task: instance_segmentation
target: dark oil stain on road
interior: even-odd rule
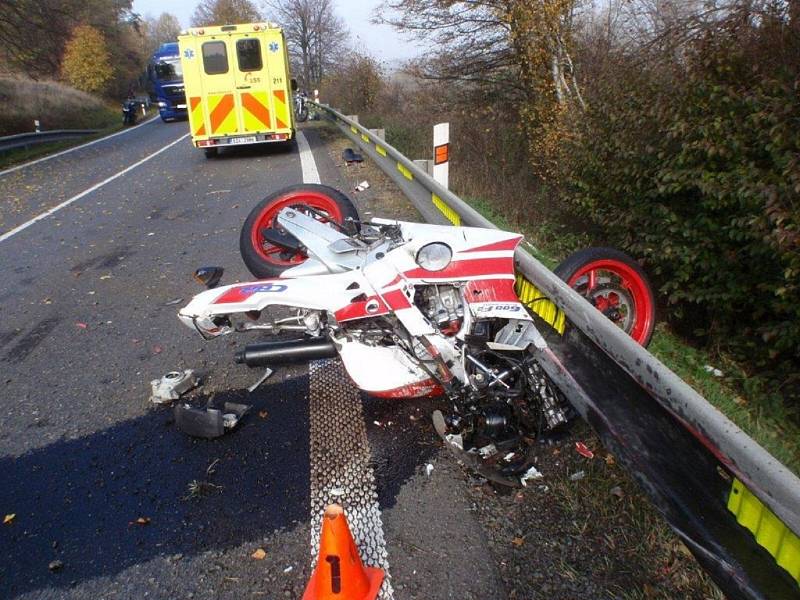
[[[446,401],[440,398],[385,400],[362,394],[364,415],[372,457],[372,466],[375,474],[379,505],[383,510],[392,507],[403,484],[416,473],[418,469],[436,454],[441,446],[439,439],[433,428],[430,414],[437,409],[442,409]]]
[[[193,555],[207,551],[233,548],[282,528],[289,528],[308,519],[309,473],[308,403],[289,399],[306,397],[308,377],[300,377],[265,386],[253,395],[241,389],[217,393],[214,402],[232,401],[253,404],[253,408],[235,431],[216,440],[192,439],[177,430],[169,408],[153,409],[146,414],[78,439],[62,440],[18,457],[0,458],[0,506],[17,514],[13,523],[0,530],[4,559],[0,563],[0,596],[11,597],[38,589],[78,585],[81,581],[112,575],[156,557],[176,554]],[[48,572],[48,563],[59,559],[64,565],[57,573]],[[200,395],[194,401],[202,406],[208,398]]]
[[[121,262],[135,253],[130,246],[125,245],[121,245],[113,248],[109,251],[97,256],[87,259],[72,266],[70,270],[73,273],[80,273],[91,268],[102,270],[112,269],[118,266]]]
[[[3,361],[8,363],[17,364],[22,362],[48,337],[61,321],[61,317],[52,316],[39,321],[36,325],[20,338],[17,342],[4,356]]]

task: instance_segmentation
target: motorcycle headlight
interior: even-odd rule
[[[440,271],[446,268],[450,263],[452,259],[452,250],[448,245],[439,242],[435,242],[424,245],[416,254],[416,261],[419,266],[428,271]]]

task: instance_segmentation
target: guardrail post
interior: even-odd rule
[[[428,159],[416,159],[412,161],[422,170],[422,171],[431,176],[432,176],[433,172],[433,161]]]
[[[439,123],[434,126],[433,134],[434,156],[433,165],[431,174],[436,181],[446,189],[449,189],[449,123]]]
[[[369,132],[375,136],[376,137],[384,141],[385,141],[385,129],[381,128],[376,128],[378,129],[369,129]]]
[[[346,118],[357,124],[359,124],[359,120],[358,115],[347,115]]]

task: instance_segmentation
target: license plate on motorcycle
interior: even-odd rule
[[[245,137],[238,137],[230,139],[230,144],[242,144],[255,143],[258,139],[254,136],[249,136]]]

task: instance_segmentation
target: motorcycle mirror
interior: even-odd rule
[[[298,87],[298,83],[296,79],[292,77],[291,82],[291,91],[293,92],[297,91]]]
[[[212,289],[218,285],[225,270],[221,267],[201,267],[194,272],[193,277],[197,282],[203,285],[208,289]]]

